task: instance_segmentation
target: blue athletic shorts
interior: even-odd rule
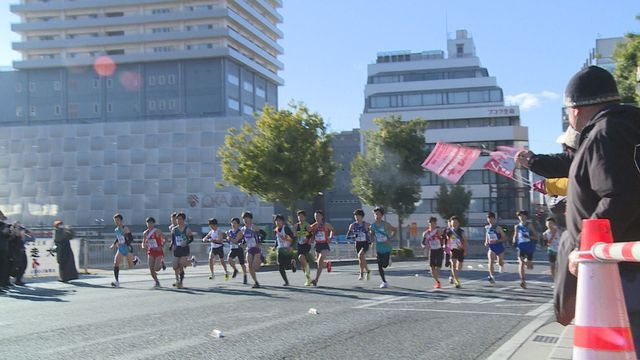
[[[129,250],[129,246],[125,244],[126,245],[118,246],[118,253],[120,253],[124,256],[128,256]]]
[[[498,255],[502,254],[505,250],[503,243],[498,243],[494,244],[489,244],[489,249],[497,255]]]
[[[518,256],[520,258],[525,258],[530,261],[533,259],[533,255],[535,250],[535,244],[531,242],[524,242],[526,243],[521,243],[517,244]]]

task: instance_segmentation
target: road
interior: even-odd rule
[[[377,271],[373,271],[371,281],[357,281],[357,266],[334,266],[333,272],[323,274],[318,288],[303,287],[303,273],[287,273],[293,286],[283,287],[279,273],[274,271],[258,273],[262,289],[253,289],[241,283],[241,277],[224,282],[221,275],[210,281],[205,265],[188,269],[184,290],[170,287],[172,277],[168,269],[161,274],[162,289],[152,289],[152,282],[144,268],[120,272],[122,288],[112,289],[109,285],[111,279],[107,273],[86,276],[69,284],[52,281],[35,282],[23,288],[15,287],[0,297],[0,359],[7,359],[269,359],[485,359],[523,327],[550,311],[552,292],[547,265],[537,265],[529,279],[529,289],[519,288],[516,265],[510,262],[492,287],[486,280],[486,263],[475,261],[466,261],[461,290],[447,284],[440,290],[431,289],[433,283],[425,269],[426,262],[394,262],[388,272],[389,289],[380,289]],[[211,335],[214,329],[222,330],[224,337],[218,338]],[[317,315],[309,314],[310,307],[319,310]]]

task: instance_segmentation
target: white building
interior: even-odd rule
[[[405,51],[380,53],[374,64],[368,65],[368,80],[365,89],[365,108],[360,120],[361,129],[365,131],[374,128],[373,118],[396,114],[407,120],[418,117],[430,121],[426,136],[429,147],[434,146],[437,141],[449,142],[475,147],[483,146],[491,150],[500,145],[517,146],[528,146],[528,129],[520,125],[519,107],[515,106],[505,106],[502,89],[498,85],[495,77],[489,76],[487,69],[482,67],[476,53],[473,40],[465,30],[457,30],[455,39],[448,39],[448,56],[442,51],[427,51],[420,53]],[[482,156],[459,182],[473,193],[468,215],[469,225],[479,232],[479,226],[484,224],[487,211],[494,211],[503,219],[515,219],[515,210],[529,208],[529,190],[513,181],[482,169],[488,157]],[[438,216],[436,196],[442,180],[429,171],[422,180],[422,199],[416,211],[406,223],[416,222],[419,227],[425,226],[429,216]]]

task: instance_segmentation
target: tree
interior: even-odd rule
[[[451,189],[445,184],[441,184],[439,192],[436,193],[437,199],[437,211],[444,219],[448,219],[453,216],[457,216],[460,220],[461,225],[465,225],[467,222],[466,213],[469,207],[472,194],[472,192],[466,190],[462,185],[451,185]]]
[[[640,95],[637,90],[638,82],[637,76],[638,67],[640,67],[640,34],[630,33],[626,35],[627,41],[618,45],[614,53],[613,57],[616,63],[614,74],[623,103],[640,104]],[[640,21],[640,15],[635,18]]]
[[[278,111],[267,105],[254,125],[244,124],[241,129],[231,128],[225,137],[225,141],[218,153],[222,160],[223,180],[249,194],[256,194],[266,201],[279,202],[295,213],[294,203],[299,200],[309,200],[321,191],[332,186],[336,169],[332,159],[331,137],[327,132],[323,118],[318,113],[310,113],[306,105],[290,103],[288,109]]]
[[[385,118],[374,118],[374,123],[379,126],[378,130],[364,132],[366,150],[364,154],[357,154],[352,164],[352,191],[364,203],[370,205],[380,205],[393,210],[397,214],[399,228],[401,231],[403,222],[409,215],[415,211],[416,204],[420,199],[420,190],[419,179],[424,171],[421,166],[425,153],[425,138],[424,134],[427,127],[427,121],[418,118],[407,121],[402,121],[401,117],[392,115],[389,119]],[[403,247],[403,236],[400,230],[400,247]]]

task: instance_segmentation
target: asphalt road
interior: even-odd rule
[[[387,271],[390,288],[380,289],[377,271],[373,271],[371,281],[357,281],[357,266],[335,266],[332,273],[324,272],[318,288],[303,287],[303,273],[287,273],[293,286],[283,288],[279,272],[259,272],[262,289],[252,289],[241,282],[241,276],[225,282],[220,274],[213,280],[208,280],[208,270],[204,265],[188,269],[184,290],[171,287],[172,277],[169,269],[161,274],[162,289],[152,289],[152,282],[145,269],[121,271],[121,289],[112,289],[109,285],[111,279],[108,274],[89,275],[68,284],[51,281],[34,282],[25,287],[14,287],[7,293],[0,295],[0,359],[329,359],[485,359],[529,322],[549,312],[552,290],[547,265],[537,265],[529,278],[529,289],[520,289],[516,264],[510,263],[492,287],[486,280],[486,263],[467,260],[462,276],[463,282],[461,290],[447,284],[441,290],[434,290],[424,262],[395,262]],[[224,338],[211,336],[214,329],[222,330]],[[319,310],[317,315],[309,314],[310,307]]]

